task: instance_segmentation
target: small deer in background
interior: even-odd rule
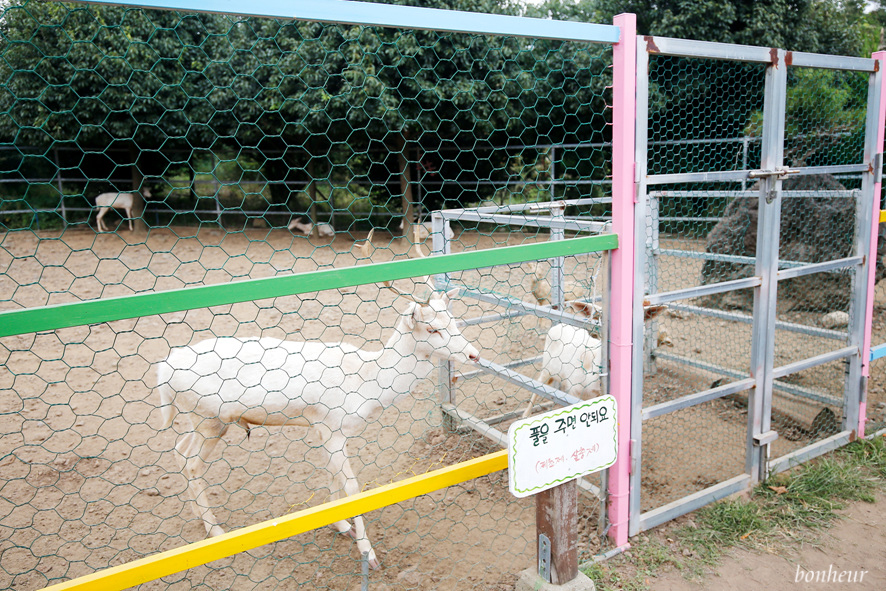
[[[314,227],[313,222],[302,222],[303,218],[301,217],[292,220],[288,226],[289,231],[297,230],[306,235],[310,235]],[[331,237],[335,235],[334,227],[327,223],[318,223],[316,226],[319,237]]]
[[[100,194],[96,197],[96,206],[98,210],[96,218],[97,227],[100,232],[107,232],[108,230],[102,220],[110,208],[120,209],[124,211],[129,224],[129,230],[133,232],[133,211],[143,211],[143,201],[142,196],[149,199],[152,195],[149,189],[145,188],[141,193],[125,192],[108,192]]]

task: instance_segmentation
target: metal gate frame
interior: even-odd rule
[[[879,219],[879,194],[883,136],[883,52],[869,59],[794,52],[776,49],[645,36],[638,39],[637,80],[636,179],[634,308],[632,382],[630,536],[752,486],[774,472],[782,471],[863,436],[866,377],[868,373],[873,282],[876,254],[875,222]],[[857,165],[801,167],[796,174],[853,173],[863,175],[862,187],[857,200],[857,230],[854,255],[841,260],[795,266],[779,270],[779,245],[788,67],[805,67],[866,72],[870,73],[863,162]],[[649,175],[647,159],[649,108],[649,55],[662,55],[766,64],[761,171],[745,170]],[[755,273],[752,277],[657,294],[654,269],[647,284],[645,274],[657,236],[646,237],[647,219],[657,219],[657,201],[648,187],[671,183],[745,181],[750,178],[759,178],[759,213]],[[657,304],[753,287],[754,293],[751,366],[747,377],[738,376],[736,381],[643,409],[644,349],[643,300]],[[643,421],[743,391],[748,393],[748,418],[745,473],[644,513],[641,509],[642,431]],[[851,268],[857,269],[852,288],[849,332],[841,334],[849,344],[833,351],[775,368],[774,362],[776,319],[777,281],[815,273]],[[774,460],[770,460],[770,445],[779,435],[771,427],[772,395],[776,379],[841,358],[847,363],[841,432]]]

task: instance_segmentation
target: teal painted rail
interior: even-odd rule
[[[349,287],[365,284],[509,264],[556,257],[612,250],[618,247],[617,235],[612,234],[601,235],[469,252],[343,268],[329,269],[290,275],[173,290],[0,312],[0,337],[31,333],[173,312]]]

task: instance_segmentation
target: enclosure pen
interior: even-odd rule
[[[476,12],[338,0],[162,0],[57,2],[10,0],[0,7],[0,532],[0,589],[372,589],[494,589],[571,581],[583,563],[622,553],[633,536],[856,439],[886,433],[886,213],[881,206],[886,93],[886,51],[864,58],[638,35],[636,14],[617,15],[611,25],[522,17],[517,4],[455,2]],[[569,481],[558,474],[511,495],[507,433],[537,420],[531,468],[539,474],[588,446],[592,433],[541,423],[578,402],[614,409],[610,466]]]
[[[4,461],[8,467],[3,493],[17,508],[0,552],[0,565],[15,588],[99,586],[117,589],[162,577],[155,585],[345,588],[370,582],[362,567],[376,560],[351,556],[371,538],[382,567],[371,579],[414,588],[417,575],[442,590],[506,579],[535,561],[531,503],[503,496],[501,439],[479,440],[463,428],[475,424],[489,437],[533,391],[555,404],[576,401],[555,387],[539,386],[525,375],[549,323],[587,323],[563,311],[563,296],[553,306],[529,300],[527,266],[550,268],[558,295],[570,273],[607,307],[610,251],[618,247],[608,189],[621,182],[611,174],[610,57],[621,32],[615,26],[354,2],[104,2],[48,4],[23,0],[4,7],[4,70],[11,69],[4,112],[21,133],[2,137],[3,186],[25,195],[1,203],[3,279],[0,335],[6,375],[0,385],[20,406],[2,417],[4,438],[23,434]],[[328,354],[368,359],[399,343],[407,323],[437,339],[443,331],[426,319],[428,304],[452,306],[449,335],[461,332],[481,356],[465,370],[446,362],[431,380],[408,380],[408,393],[371,376],[396,404],[344,413],[350,448],[318,454],[338,406],[323,414],[320,401],[304,412],[308,432],[269,411],[271,397],[289,396],[299,374],[273,386],[301,351],[320,351],[326,367],[304,372],[319,384],[338,371]],[[219,370],[181,367],[207,402],[209,381],[244,393],[236,420],[224,408],[189,427],[183,420],[157,431],[157,391],[152,369],[215,341],[224,343]],[[608,546],[607,533],[624,536],[624,511],[609,530],[606,477],[591,485],[572,529],[585,560]],[[192,543],[207,509],[229,533]],[[195,449],[184,443],[220,420],[222,429]],[[131,204],[96,195],[144,194],[144,211]],[[44,102],[30,91],[37,78],[58,97]],[[369,533],[339,525],[367,512]],[[41,533],[32,547],[29,536],[24,507]],[[336,538],[316,529],[329,524],[357,539]],[[277,343],[256,360],[251,356],[256,343]],[[428,395],[431,388],[452,394],[453,405]],[[530,111],[519,105],[536,94],[545,98]],[[355,493],[351,462],[366,490]],[[489,111],[462,103],[485,101]]]

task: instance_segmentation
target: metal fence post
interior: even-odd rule
[[[56,166],[56,179],[59,196],[59,200],[61,213],[64,224],[66,226],[68,221],[66,213],[66,207],[63,190],[61,166],[58,149],[54,147],[53,151],[54,159]]]
[[[630,459],[631,389],[632,323],[634,281],[634,204],[635,194],[636,66],[637,41],[636,28],[636,14],[622,14],[615,17],[614,24],[620,28],[619,42],[613,46],[613,80],[612,103],[613,107],[612,190],[613,229],[618,237],[618,247],[612,254],[612,285],[610,351],[611,392],[618,406],[620,428],[618,434],[618,459],[609,471],[609,520],[611,524],[610,535],[618,547],[628,542],[628,524],[631,463]]]
[[[431,216],[432,229],[431,233],[432,249],[431,256],[451,253],[451,244],[446,231],[449,227],[449,223],[440,212],[433,212]],[[438,397],[442,409],[446,405],[456,405],[455,391],[453,387],[454,367],[452,361],[444,361],[439,365],[438,380]],[[448,431],[454,431],[458,426],[458,420],[444,410],[442,414],[442,425]],[[448,289],[451,276],[447,273],[433,276],[432,282],[436,288]],[[404,232],[409,233],[409,224],[404,219]]]
[[[657,260],[653,249],[658,247],[657,238],[658,219],[653,220],[652,231],[656,233],[656,238],[647,235],[647,209],[650,205],[646,180],[648,169],[648,142],[649,53],[646,47],[638,46],[636,53],[636,121],[635,138],[636,193],[637,197],[633,212],[635,237],[634,300],[641,303],[633,312],[633,338],[635,342],[643,343],[644,324],[642,306],[645,273],[649,272],[648,293],[655,293],[657,289]],[[641,478],[643,383],[643,372],[647,363],[646,352],[642,346],[632,350],[632,368],[630,408],[630,458],[631,462],[629,512],[629,535],[637,535],[640,531],[641,499]]]
[[[753,482],[764,479],[767,473],[769,444],[773,438],[771,431],[771,414],[775,331],[781,206],[781,181],[777,175],[769,174],[758,180],[759,198],[759,210],[755,273],[763,282],[754,291],[754,299],[751,360],[751,374],[757,383],[749,393],[746,468]],[[772,63],[767,68],[765,83],[765,94],[761,167],[763,171],[777,171],[783,163],[787,76],[784,50],[777,50]]]
[[[551,304],[560,310],[564,310],[565,294],[565,273],[564,269],[565,257],[557,257],[551,261]],[[556,204],[551,207],[551,217],[556,221],[562,222],[565,218],[565,204]],[[561,228],[551,227],[549,240],[554,241],[564,240],[565,236],[565,231]]]
[[[857,436],[864,437],[865,431],[867,391],[867,379],[870,374],[870,355],[879,224],[884,142],[884,127],[886,123],[886,77],[883,72],[886,61],[886,50],[871,55],[881,64],[870,76],[863,162],[870,165],[870,171],[863,173],[861,195],[857,201],[857,228],[856,255],[866,255],[866,263],[859,271],[853,284],[854,299],[851,305],[850,344],[859,344],[860,358],[851,358],[844,399],[844,419],[843,430],[857,430]]]

